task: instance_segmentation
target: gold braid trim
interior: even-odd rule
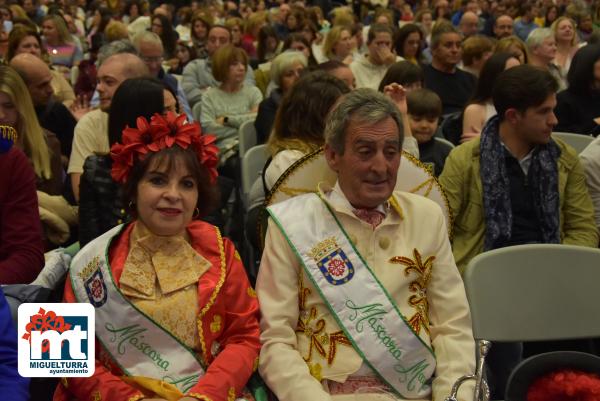
[[[5,125],[0,125],[0,136],[4,139],[10,140],[14,142],[16,142],[18,138],[18,136],[17,132],[13,127]]]
[[[202,318],[214,304],[215,300],[223,285],[226,275],[226,259],[222,237],[219,229],[215,227],[220,256],[220,262],[221,275],[217,284],[206,305],[201,310],[198,316],[198,327],[201,346],[205,364],[208,364],[209,358],[203,332]]]
[[[228,396],[227,401],[235,401],[236,397],[236,392],[234,387],[230,387],[228,391]]]
[[[196,398],[200,400],[207,401],[213,401],[208,396],[197,393],[188,393],[187,396]]]
[[[126,401],[138,401],[143,399],[146,397],[142,394],[138,394],[138,395],[133,396]]]

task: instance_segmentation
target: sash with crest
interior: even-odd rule
[[[112,229],[85,246],[73,259],[70,270],[70,276],[73,290],[78,302],[89,303],[95,306],[96,320],[96,336],[127,376],[137,376],[153,378],[174,385],[183,394],[188,392],[204,374],[204,369],[194,352],[137,308],[121,293],[114,281],[108,262],[108,248],[112,240],[122,229],[122,225]]]
[[[368,365],[392,388],[401,396],[408,399],[429,397],[431,392],[431,380],[436,364],[433,352],[412,329],[387,292],[352,243],[327,203],[316,194],[312,193],[295,197],[271,206],[267,209],[301,262],[302,266],[354,348]],[[298,219],[298,210],[310,211]]]

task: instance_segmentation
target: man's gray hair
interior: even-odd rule
[[[136,55],[138,54],[134,46],[129,40],[125,39],[114,41],[104,45],[100,48],[97,59],[97,65],[98,67],[107,59],[111,56],[117,54],[126,53],[130,53]]]
[[[348,127],[351,121],[365,123],[369,123],[374,125],[390,117],[393,119],[397,126],[399,134],[400,145],[402,145],[404,137],[402,119],[399,111],[395,104],[387,97],[381,93],[369,88],[361,88],[353,91],[343,96],[334,106],[328,115],[324,135],[326,143],[336,152],[343,154],[346,135]]]
[[[161,38],[156,33],[149,31],[142,31],[135,35],[131,41],[136,50],[140,53],[140,48],[142,43],[150,44],[159,46],[162,48],[163,46]]]
[[[533,50],[541,45],[546,39],[554,36],[554,32],[549,28],[536,28],[529,34],[526,40],[526,45],[528,46],[529,50]]]

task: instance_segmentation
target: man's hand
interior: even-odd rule
[[[386,96],[392,100],[403,116],[408,115],[407,104],[407,93],[405,88],[397,83],[393,83],[384,87],[383,92]]]
[[[477,138],[481,135],[481,131],[476,128],[472,126],[470,128],[470,132],[467,133],[463,133],[460,140],[461,144]]]
[[[86,114],[92,110],[89,103],[89,99],[84,95],[79,95],[72,104],[69,109],[74,118],[78,121]]]

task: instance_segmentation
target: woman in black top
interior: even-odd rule
[[[559,132],[569,132],[597,136],[600,132],[600,45],[589,45],[582,48],[575,54],[567,77],[568,83],[568,88],[557,95],[557,104],[555,112],[559,124],[553,130]]]

